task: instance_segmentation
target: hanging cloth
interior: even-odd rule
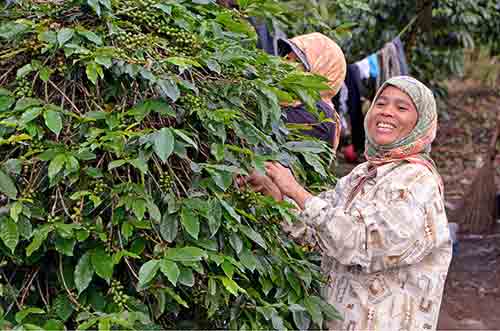
[[[359,67],[358,68],[360,73],[360,77],[362,80],[371,78],[370,77],[370,64],[368,58],[365,58],[355,63],[354,64]]]
[[[400,37],[398,36],[392,41],[396,48],[397,49],[398,57],[400,64],[401,75],[408,75],[409,71],[409,70],[404,49],[404,45],[402,42]]]
[[[368,56],[369,67],[370,73],[370,78],[375,79],[378,77],[379,73],[379,69],[377,55],[375,54],[371,54],[373,55]]]
[[[356,151],[360,153],[364,152],[365,141],[364,120],[364,116],[362,112],[361,95],[361,82],[359,70],[356,65],[351,64],[347,66],[346,84],[348,92],[348,98],[347,105],[351,124],[352,136],[352,142]]]
[[[399,55],[395,45],[391,42],[387,42],[384,46],[378,53],[379,62],[380,70],[380,74],[377,80],[377,89],[389,78],[401,75],[401,71]]]

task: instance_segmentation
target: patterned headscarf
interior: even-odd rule
[[[365,155],[369,163],[375,166],[403,160],[412,163],[416,163],[424,165],[435,174],[440,181],[440,188],[442,192],[442,182],[435,165],[429,154],[431,149],[431,144],[436,137],[437,125],[437,109],[435,99],[431,90],[418,80],[408,76],[396,76],[385,81],[377,92],[373,103],[368,112],[372,110],[377,99],[386,86],[394,86],[407,94],[413,102],[416,108],[418,115],[417,123],[409,135],[399,140],[387,145],[379,145],[374,142],[371,137],[367,134],[366,138]],[[365,118],[365,132],[368,133],[367,126],[367,121],[368,115]]]
[[[321,33],[317,32],[298,36],[287,40],[298,48],[302,52],[307,61],[306,69],[312,73],[323,76],[328,79],[327,85],[331,88],[321,92],[321,99],[330,105],[332,105],[331,99],[338,93],[345,78],[346,74],[346,60],[343,52],[337,43]]]

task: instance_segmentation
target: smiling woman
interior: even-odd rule
[[[298,214],[299,222],[282,227],[296,240],[312,245],[322,254],[322,270],[329,279],[324,292],[325,297],[342,315],[343,320],[330,321],[329,330],[435,330],[451,255],[451,243],[444,206],[442,181],[428,153],[436,134],[437,118],[436,106],[433,94],[425,85],[411,77],[401,76],[388,79],[379,90],[365,120],[367,161],[339,180],[335,188],[314,196],[297,183],[290,170],[277,163],[267,163],[266,168],[268,177],[261,177],[265,193],[276,197],[287,196],[296,202],[300,210]]]
[[[387,86],[381,93],[375,102],[370,113],[367,115],[367,125],[368,133],[376,144],[385,145],[390,144],[409,135],[417,123],[418,115],[415,105],[409,96],[404,92],[393,86]]]

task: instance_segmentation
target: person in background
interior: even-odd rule
[[[283,228],[297,241],[314,246],[322,255],[322,270],[327,279],[323,295],[338,311],[344,319],[327,322],[329,330],[436,330],[445,281],[452,255],[452,246],[444,205],[442,181],[429,154],[437,129],[437,114],[434,96],[424,84],[409,76],[399,76],[388,79],[379,89],[365,119],[367,162],[360,164],[349,174],[339,180],[335,188],[314,196],[298,183],[289,169],[277,163],[266,163],[266,176],[252,175],[242,180],[253,188],[278,200],[285,198],[293,200],[298,208],[298,221],[292,224],[284,224]]]
[[[298,101],[291,104],[283,104],[282,108],[288,123],[303,124],[309,124],[312,128],[303,132],[325,141],[331,144],[333,153],[335,153],[339,144],[340,134],[340,119],[333,106],[332,99],[339,91],[346,74],[346,61],[343,52],[336,42],[321,33],[316,32],[298,36],[290,39],[279,39],[277,44],[278,46],[278,54],[285,57],[286,60],[291,61],[298,62],[301,69],[308,72],[326,77],[329,89],[321,92],[320,97],[316,104],[318,111],[322,112],[330,121],[319,123],[315,115],[307,111],[304,104]]]

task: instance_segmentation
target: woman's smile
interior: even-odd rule
[[[377,98],[374,102],[372,108],[367,115],[367,129],[369,137],[377,144],[382,145],[386,145],[391,144],[404,138],[409,135],[417,123],[418,115],[415,105],[409,96],[399,89],[393,86],[387,86]]]

